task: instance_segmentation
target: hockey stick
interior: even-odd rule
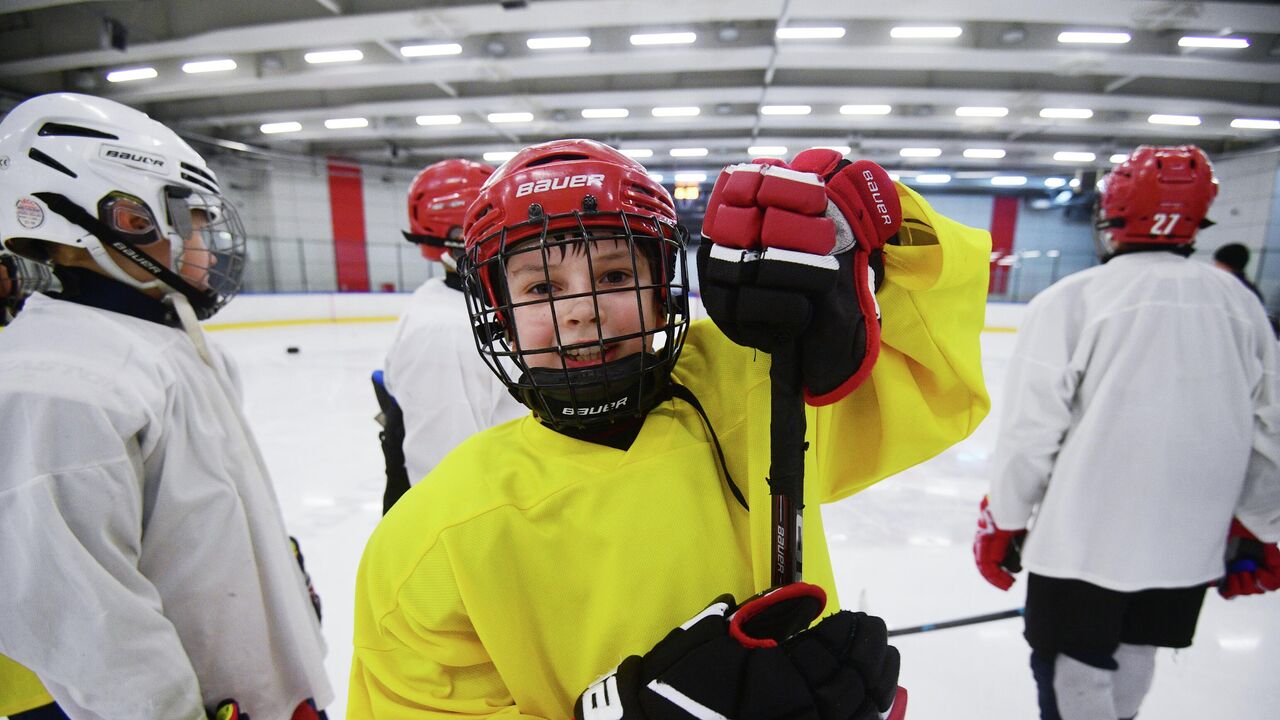
[[[806,419],[801,383],[798,348],[795,344],[787,343],[775,349],[771,356],[770,379],[771,385],[770,468],[768,481],[770,488],[773,527],[771,584],[775,587],[802,580],[802,514],[804,503],[803,492]]]
[[[891,630],[887,633],[889,637],[916,634],[937,630],[985,623],[1022,616],[1024,612],[1024,607],[1010,610],[940,622],[921,625]]]

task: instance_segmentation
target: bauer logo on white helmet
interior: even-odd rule
[[[521,197],[531,194],[555,190],[593,186],[603,188],[604,174],[584,174],[554,178],[549,178],[523,183],[517,186],[515,197]]]
[[[166,167],[166,160],[160,156],[124,147],[105,144],[100,146],[99,157],[105,160],[148,172],[162,175],[167,174]]]

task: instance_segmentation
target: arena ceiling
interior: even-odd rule
[[[1171,2],[1147,0],[918,0],[894,3],[845,0],[260,0],[147,0],[139,1],[5,0],[0,5],[0,89],[9,104],[36,93],[70,91],[103,95],[138,108],[189,136],[249,152],[327,155],[409,167],[456,155],[494,161],[526,144],[562,137],[593,137],[627,149],[656,171],[707,170],[742,159],[751,147],[765,154],[815,145],[839,146],[904,173],[1050,174],[1102,168],[1137,144],[1194,142],[1216,154],[1280,145],[1280,4],[1273,2]],[[345,50],[345,62],[308,62],[308,54]],[[1105,33],[1083,44],[1062,33]],[[140,78],[118,82],[124,70]]]

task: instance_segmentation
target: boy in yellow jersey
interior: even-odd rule
[[[532,414],[480,433],[460,445],[390,510],[369,541],[359,571],[348,717],[385,719],[434,717],[627,718],[871,718],[892,712],[898,661],[877,618],[842,612],[800,633],[819,612],[822,592],[838,608],[818,505],[845,497],[937,453],[972,432],[989,408],[979,360],[990,236],[947,220],[872,163],[849,163],[831,151],[805,151],[788,166],[741,165],[727,168],[710,199],[699,263],[709,321],[688,324],[684,301],[684,240],[670,196],[637,162],[597,142],[569,139],[526,148],[495,172],[468,211],[464,232],[468,255],[462,269],[479,352]],[[782,336],[798,345],[807,407],[803,536],[806,584],[789,585],[740,608],[735,602],[770,587],[770,356],[763,351]],[[814,272],[838,279],[822,290],[808,281]]]

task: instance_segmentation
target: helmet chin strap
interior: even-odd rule
[[[203,332],[195,312],[188,299],[179,293],[171,292],[165,294],[163,302],[173,308],[185,333],[192,342],[198,355],[207,366],[216,369]]]
[[[86,234],[83,245],[97,266],[105,272],[113,279],[140,290],[147,290],[159,288],[173,291],[157,279],[143,282],[126,273],[111,256],[107,249],[92,232]]]

